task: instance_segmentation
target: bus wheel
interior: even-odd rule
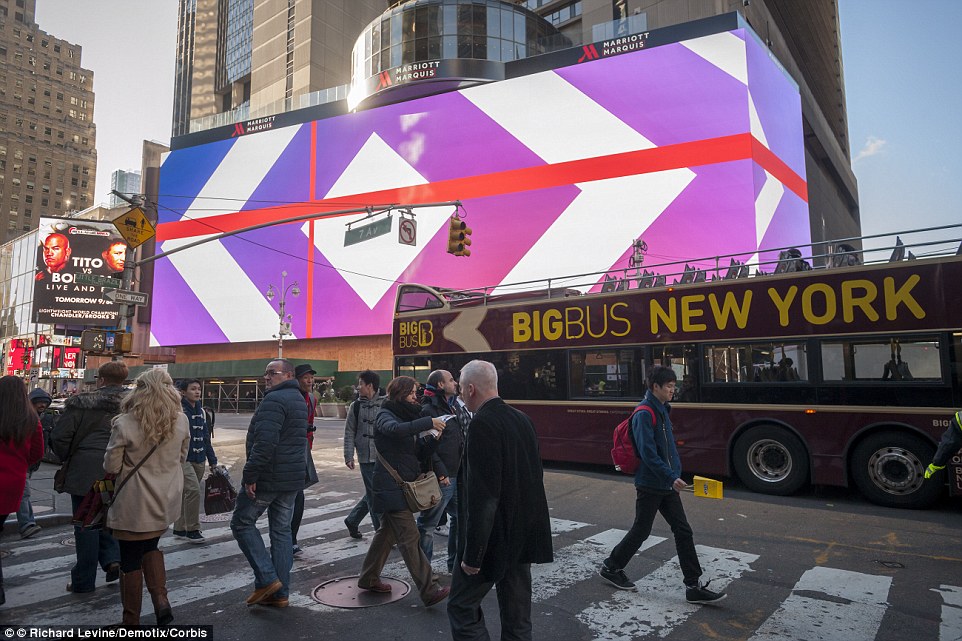
[[[924,480],[924,472],[935,451],[933,446],[918,436],[897,432],[884,432],[869,436],[857,445],[852,455],[851,464],[852,477],[862,494],[873,503],[889,507],[914,508],[925,508],[937,500],[943,490],[943,484]]]
[[[763,425],[749,429],[735,442],[733,466],[740,480],[750,489],[759,493],[784,496],[794,493],[806,484],[808,478],[809,460],[806,449],[797,436],[782,428],[769,425]]]

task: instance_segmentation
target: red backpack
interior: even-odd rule
[[[631,423],[634,416],[639,410],[644,410],[651,414],[653,426],[657,424],[657,420],[653,410],[649,405],[641,404],[634,409],[629,417],[616,426],[613,433],[613,447],[611,451],[611,456],[616,470],[629,475],[634,475],[640,464],[640,456],[632,436]]]

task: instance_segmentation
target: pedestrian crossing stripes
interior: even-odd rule
[[[778,562],[751,551],[698,545],[697,549],[705,579],[712,578],[711,589],[728,592],[732,598],[714,607],[687,604],[672,540],[652,535],[626,570],[636,584],[637,592],[615,590],[597,576],[599,566],[627,531],[581,521],[553,518],[550,523],[555,541],[555,562],[531,567],[536,630],[539,616],[565,616],[579,631],[571,637],[604,641],[706,637],[705,610],[720,612],[738,631],[737,637],[751,641],[821,641],[886,639],[885,624],[901,574],[860,572],[815,561],[810,568],[789,564],[798,574],[779,578],[784,585],[760,593]],[[69,528],[46,528],[39,537],[3,545],[14,553],[3,560],[7,602],[0,611],[5,621],[21,624],[104,625],[120,614],[117,588],[99,588],[89,595],[70,595],[64,591],[74,559],[74,548],[59,543],[73,534]],[[370,525],[363,524],[364,540],[349,538],[342,519],[357,501],[357,494],[309,492],[299,537],[303,553],[296,558],[292,572],[290,607],[349,626],[353,611],[320,605],[310,597],[314,586],[327,580],[357,574],[371,538]],[[252,587],[252,574],[226,523],[205,529],[206,546],[194,546],[166,535],[161,541],[167,566],[169,597],[175,611],[199,613],[216,621],[241,602]],[[929,621],[938,621],[938,641],[962,641],[962,587],[938,582],[925,586]],[[412,582],[397,553],[383,571],[384,576]],[[436,542],[433,568],[446,575],[446,545]],[[152,621],[149,601],[145,601],[144,616]],[[265,544],[270,542],[263,526]]]

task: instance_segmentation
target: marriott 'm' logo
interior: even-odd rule
[[[243,123],[235,123],[234,127],[234,131],[231,137],[241,136],[246,134]]]
[[[389,87],[393,84],[390,75],[389,71],[381,71],[378,77],[378,81],[377,90],[380,90]]]
[[[583,55],[578,59],[577,63],[599,59],[600,57],[594,45],[593,44],[583,46]]]

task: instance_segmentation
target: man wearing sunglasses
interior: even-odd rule
[[[251,420],[246,441],[247,458],[242,477],[244,492],[239,494],[231,522],[231,529],[238,544],[254,571],[256,589],[246,600],[248,607],[257,604],[280,608],[288,607],[289,581],[293,558],[291,523],[296,495],[304,486],[308,422],[308,410],[300,391],[293,366],[287,359],[276,359],[269,363],[264,374],[266,394]],[[266,549],[255,522],[267,510],[271,550]]]

